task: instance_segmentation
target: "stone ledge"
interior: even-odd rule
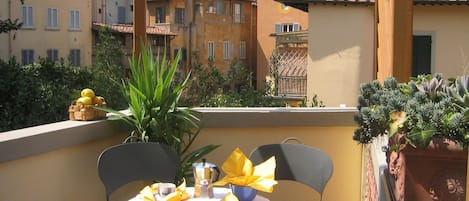
[[[65,121],[21,129],[0,133],[0,163],[46,152],[71,146],[85,143],[121,134],[127,133],[131,130],[121,123],[102,120],[97,121]],[[358,112],[355,108],[193,108],[202,113],[201,128],[232,128],[265,127],[297,127],[354,126],[353,116]]]

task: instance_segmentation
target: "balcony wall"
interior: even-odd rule
[[[96,169],[96,162],[100,153],[104,148],[121,142],[129,132],[127,128],[108,121],[78,122],[74,121],[65,121],[47,125],[0,133],[0,192],[0,200],[46,200],[50,201],[69,200],[84,200],[91,201],[105,200],[104,188],[98,177]],[[294,136],[301,138],[306,145],[313,146],[323,150],[331,156],[334,164],[334,170],[333,175],[323,195],[323,200],[360,200],[361,156],[362,147],[352,140],[354,128],[353,116],[357,111],[353,108],[216,108],[199,108],[203,115],[202,121],[203,127],[202,131],[193,148],[210,143],[223,145],[206,157],[208,161],[220,165],[234,148],[239,147],[247,154],[255,147],[259,145],[279,142],[288,137]],[[275,187],[274,193],[264,195],[273,201],[288,200],[304,200],[310,197],[318,197],[319,194],[300,184],[284,181]],[[125,200],[136,194],[144,182],[135,182],[117,191],[111,196],[111,200]]]

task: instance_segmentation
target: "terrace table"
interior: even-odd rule
[[[209,199],[203,198],[191,198],[187,200],[189,201],[221,201],[224,196],[231,191],[229,188],[218,187],[214,187],[214,198]],[[260,195],[256,195],[256,196],[253,201],[268,201],[270,200]],[[194,188],[192,187],[187,187],[186,190],[192,197],[194,190]],[[135,197],[129,200],[130,201],[144,201],[138,196]]]

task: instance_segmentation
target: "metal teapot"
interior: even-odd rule
[[[194,197],[197,198],[212,198],[214,197],[213,188],[213,183],[218,180],[220,174],[220,170],[219,169],[216,165],[209,163],[208,164],[204,158],[201,163],[194,163],[192,164],[193,168],[194,180]]]

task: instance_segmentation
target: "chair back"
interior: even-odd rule
[[[323,191],[333,172],[333,164],[331,158],[324,152],[318,149],[300,144],[287,144],[284,143],[280,144],[269,144],[260,146],[254,149],[250,155],[250,159],[255,165],[268,159],[272,156],[275,156],[276,160],[276,170],[275,174],[276,180],[289,180],[302,183],[312,188],[320,194],[322,200]]]
[[[98,174],[105,187],[106,193],[106,199],[109,200],[110,194],[122,186],[133,181],[148,180],[174,183],[179,164],[178,157],[176,153],[170,146],[163,144],[140,142],[135,143],[125,143],[106,148],[100,155],[98,161]]]

